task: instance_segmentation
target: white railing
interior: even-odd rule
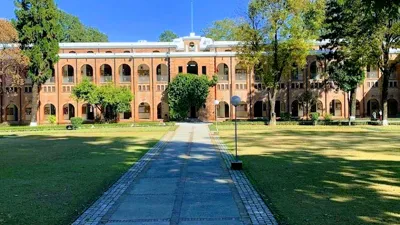
[[[246,80],[247,78],[247,74],[243,73],[236,73],[236,80]]]
[[[149,83],[150,81],[150,76],[139,76],[138,83]]]
[[[111,82],[112,80],[112,76],[101,76],[100,79],[101,84],[102,83]]]
[[[378,76],[378,72],[376,71],[369,71],[371,72],[367,72],[367,78],[377,78]]]
[[[218,81],[228,81],[229,79],[229,75],[218,75]]]
[[[120,76],[120,82],[131,82],[131,76]]]
[[[70,83],[74,83],[74,77],[73,76],[69,76],[67,77],[63,77],[63,83],[66,84]]]
[[[168,75],[157,75],[157,81],[160,82],[168,82]]]

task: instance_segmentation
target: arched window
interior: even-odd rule
[[[111,66],[107,64],[103,64],[100,68],[100,82],[104,83],[107,82],[111,82],[112,80],[112,70]]]
[[[148,103],[144,102],[140,103],[138,110],[139,108],[139,119],[150,119],[151,112],[150,109],[150,105]]]
[[[74,83],[74,68],[70,65],[66,65],[62,67],[63,81],[64,84]]]
[[[367,68],[367,78],[378,78],[378,70],[377,66],[368,65]]]
[[[81,76],[82,78],[86,78],[90,80],[91,82],[93,79],[93,70],[92,66],[91,66],[87,64],[86,64],[81,67]]]
[[[194,74],[198,75],[198,66],[197,62],[193,61],[189,61],[191,62],[188,62],[187,67],[187,73],[190,74]]]
[[[317,62],[315,61],[311,63],[310,68],[310,78],[313,79],[318,79],[318,71]]]
[[[239,64],[235,66],[235,76],[237,81],[247,81],[247,71],[244,65],[240,64]]]
[[[112,51],[106,51],[106,53],[112,53]]]
[[[298,66],[295,64],[293,64],[292,72],[291,77],[292,80],[302,80],[303,74],[303,69]]]
[[[165,121],[168,121],[168,113],[169,109],[168,104],[164,103],[165,102],[160,102],[157,106],[157,119],[161,120],[161,119]]]
[[[229,104],[227,102],[223,101],[221,101],[217,107],[217,117],[220,118],[229,118],[230,116],[230,111]]]
[[[138,70],[139,79],[138,82],[141,83],[150,83],[150,70],[149,66],[145,65],[147,64],[141,64],[143,65],[139,65]]]
[[[157,67],[157,81],[160,82],[168,82],[168,69],[167,65],[163,64],[159,64]]]
[[[71,51],[68,53],[72,54],[76,54],[76,52],[75,51]]]
[[[374,99],[370,99],[367,103],[367,116],[372,116],[375,111],[375,115],[378,117],[379,116],[378,112],[379,114],[379,105],[380,107],[378,100]]]
[[[224,63],[220,63],[222,64],[219,64],[217,68],[218,80],[221,81],[229,81],[229,70],[228,66]]]
[[[130,82],[131,80],[131,68],[130,66],[126,64],[122,64],[121,66],[120,64],[119,70],[120,82],[122,83],[126,82]]]
[[[95,52],[91,51],[87,51],[87,53],[93,54]]]
[[[292,102],[291,107],[291,116],[294,117],[298,117],[302,115],[299,115],[299,104],[298,100],[296,100]]]

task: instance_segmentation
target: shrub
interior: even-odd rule
[[[327,114],[324,116],[324,120],[327,121],[331,121],[332,119],[332,115],[331,114]]]
[[[48,116],[48,121],[49,123],[54,125],[56,122],[56,116],[55,115],[52,115]]]
[[[83,123],[83,119],[79,117],[73,117],[69,120],[71,120],[71,123],[74,129],[75,129],[79,128],[82,124]]]
[[[318,121],[319,117],[319,113],[318,112],[314,112],[310,114],[311,119],[313,122]]]
[[[291,120],[291,116],[290,113],[281,113],[281,120],[284,121],[290,121]]]

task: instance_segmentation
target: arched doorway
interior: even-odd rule
[[[360,112],[361,105],[359,100],[356,100],[356,117],[360,117],[361,115],[361,110]]]
[[[168,112],[169,108],[168,104],[164,102],[160,102],[157,106],[157,119],[161,120],[168,121]]]
[[[342,116],[342,105],[340,100],[336,99],[335,99],[330,102],[330,114],[332,114],[334,116]]]
[[[379,102],[375,99],[370,99],[367,103],[367,116],[370,117],[375,111],[377,118],[379,115]]]
[[[94,75],[92,66],[87,64],[86,64],[81,67],[81,76],[82,78],[86,78],[91,81],[93,81],[93,75]]]
[[[167,65],[163,64],[159,64],[156,69],[157,79],[158,82],[168,82],[168,69]]]
[[[311,112],[318,112],[321,117],[323,114],[323,105],[322,101],[319,100],[311,106]]]
[[[150,68],[149,66],[145,64],[141,64],[140,66],[139,64],[138,71],[139,78],[138,81],[139,83],[143,83],[147,84],[150,83]]]
[[[197,62],[193,61],[189,61],[191,62],[188,62],[187,67],[187,73],[191,74],[195,74],[198,75],[198,66]]]
[[[25,121],[29,121],[31,120],[32,110],[32,106],[33,105],[29,104],[25,106]]]
[[[49,116],[56,116],[56,109],[54,105],[50,103],[48,105],[47,103],[44,107],[44,116],[45,120],[48,120]]]
[[[276,117],[280,117],[281,111],[281,102],[280,101],[276,101],[275,104],[275,113]]]
[[[69,120],[73,117],[75,116],[75,109],[73,105],[68,103],[66,104],[64,104],[63,109],[63,119],[65,120]]]
[[[261,101],[257,101],[254,105],[254,117],[258,118],[263,117],[263,102]]]
[[[248,117],[247,108],[247,103],[243,101],[237,106],[237,117],[240,118],[246,118]]]
[[[218,80],[221,81],[229,81],[229,70],[228,66],[224,63],[220,63],[222,64],[219,64],[217,68]]]
[[[397,116],[398,110],[398,102],[394,99],[389,99],[388,102],[388,117],[393,118],[395,118]]]
[[[122,83],[126,82],[130,82],[131,80],[131,68],[130,66],[126,64],[122,64],[121,66],[120,64],[119,70],[120,82]]]
[[[229,104],[227,102],[223,101],[221,101],[217,107],[217,117],[220,118],[229,118]]]
[[[148,103],[144,102],[143,102],[139,104],[139,109],[138,107],[139,113],[139,119],[150,119],[150,115],[151,111],[150,106]]]
[[[7,106],[6,111],[6,120],[11,122],[15,122],[18,121],[18,107],[16,105],[12,104],[11,104]]]
[[[94,120],[95,118],[94,111],[94,107],[92,105],[88,104],[83,104],[82,107],[82,118],[85,120]]]
[[[298,100],[296,100],[292,102],[291,107],[291,116],[294,117],[298,117],[299,115],[299,104]]]

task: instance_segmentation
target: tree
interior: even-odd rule
[[[208,38],[210,38],[217,41],[235,41],[238,39],[237,34],[238,36],[238,31],[239,25],[238,27],[238,22],[232,19],[226,18],[226,19],[214,21],[209,27],[202,30],[202,35]]]
[[[62,42],[108,42],[108,37],[95,28],[84,26],[86,25],[82,24],[78,17],[72,15],[65,12],[61,10],[58,10],[60,15],[59,19],[59,23],[62,28],[62,32],[60,40]]]
[[[239,35],[241,43],[237,50],[239,59],[246,67],[249,73],[254,70],[255,75],[261,77],[263,82],[268,89],[267,95],[270,109],[270,125],[276,125],[275,105],[278,86],[281,81],[290,77],[293,64],[301,66],[306,65],[306,59],[313,45],[313,40],[317,39],[324,17],[325,0],[300,0],[296,1],[288,0],[252,0],[249,4],[247,15],[246,22],[241,24],[239,30]]]
[[[162,42],[171,42],[175,39],[179,37],[177,34],[170,30],[165,30],[167,31],[162,32],[160,36],[159,37],[159,41]]]
[[[170,110],[170,115],[172,119],[179,120],[186,118],[189,111],[192,106],[198,109],[203,106],[207,99],[209,92],[209,88],[216,85],[216,76],[213,77],[213,80],[208,80],[206,75],[202,75],[198,76],[193,74],[180,74],[176,77],[175,77],[168,87],[168,99]]]
[[[58,61],[59,45],[60,31],[61,27],[58,23],[59,15],[55,4],[53,0],[16,0],[16,19],[15,23],[19,36],[19,40],[20,48],[25,56],[29,58],[28,76],[32,81],[32,107],[31,126],[37,126],[37,116],[39,92],[41,85],[46,82],[49,77],[51,77],[54,64]]]
[[[349,2],[352,10],[362,11],[362,16],[359,21],[359,32],[354,32],[353,35],[361,37],[367,41],[363,45],[372,47],[367,52],[368,57],[372,62],[373,64],[377,65],[383,75],[382,79],[381,94],[381,105],[383,120],[383,125],[388,125],[388,95],[389,79],[390,75],[393,71],[398,60],[391,60],[390,55],[390,49],[400,47],[400,1],[394,0],[356,0],[361,2],[361,4],[351,4],[354,1],[345,0],[341,0],[346,3]]]
[[[6,83],[7,85],[18,86],[23,85],[26,77],[26,73],[28,64],[28,58],[22,54],[20,50],[13,45],[13,44],[18,42],[18,33],[10,22],[4,19],[0,19],[0,79],[0,83]],[[2,91],[0,85],[0,94]]]
[[[111,83],[105,84],[107,85],[97,86],[86,78],[72,89],[72,97],[78,101],[82,101],[95,106],[101,113],[104,119],[113,121],[117,118],[117,114],[125,112],[130,111],[131,107],[131,103],[133,99],[133,95],[129,89],[125,87],[118,87]],[[110,111],[105,110],[109,107]]]
[[[321,48],[326,51],[322,55],[321,59],[325,59],[325,62],[329,62],[324,65],[327,70],[329,79],[335,82],[342,91],[351,93],[349,101],[350,109],[349,120],[355,120],[356,110],[356,92],[358,85],[364,82],[365,74],[362,68],[366,66],[367,62],[366,58],[364,55],[367,48],[364,44],[364,39],[361,37],[353,36],[353,32],[358,33],[360,20],[363,16],[357,11],[353,11],[353,5],[360,5],[360,1],[349,1],[341,5],[338,1],[332,0],[327,2],[324,32],[320,39],[330,40]]]
[[[309,106],[312,105],[317,104],[318,97],[315,95],[310,91],[306,91],[297,97],[297,99],[303,110],[304,111],[306,111],[307,118],[308,118]]]

